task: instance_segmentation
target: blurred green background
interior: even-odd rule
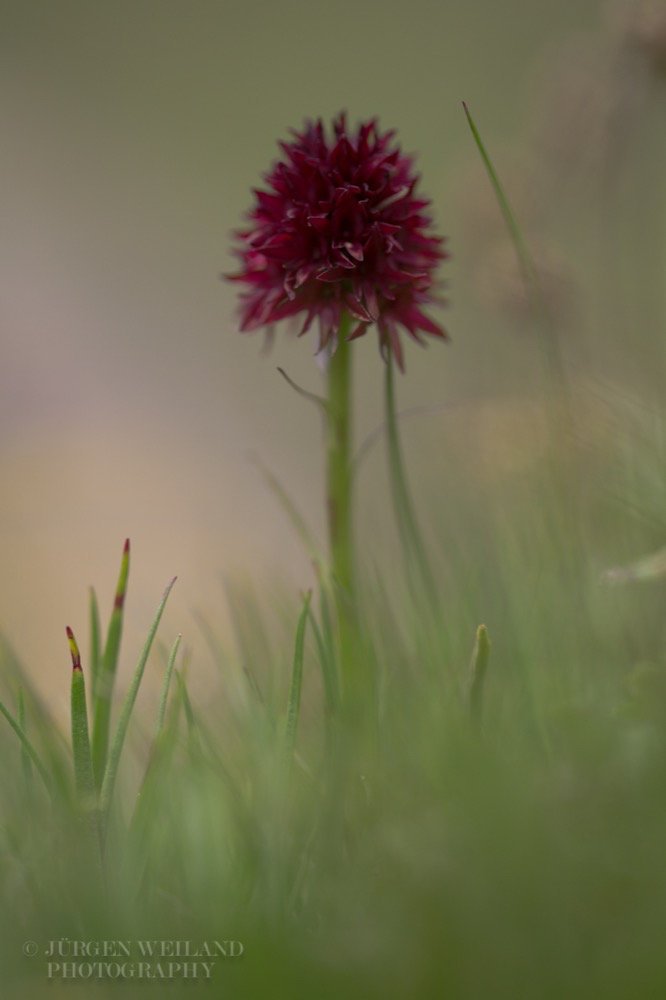
[[[664,309],[664,141],[657,128],[664,100],[636,41],[637,4],[571,0],[469,0],[318,4],[285,0],[280,4],[160,0],[117,0],[113,3],[3,0],[0,84],[2,226],[0,414],[0,623],[31,669],[39,671],[56,707],[66,704],[66,623],[85,635],[87,584],[97,583],[106,609],[123,540],[131,536],[134,556],[128,609],[132,658],[167,579],[180,575],[163,628],[184,631],[197,653],[199,638],[189,613],[195,608],[225,628],[221,574],[252,577],[260,589],[280,579],[291,591],[312,584],[312,573],[290,527],[249,456],[254,452],[277,473],[323,537],[321,434],[313,414],[275,372],[279,364],[305,388],[319,389],[313,342],[278,335],[272,355],[261,356],[262,337],[237,334],[234,289],[218,279],[233,267],[230,232],[238,226],[288,127],[347,108],[351,122],[376,115],[417,158],[439,231],[448,236],[452,259],[443,266],[451,302],[445,318],[453,343],[407,350],[407,374],[399,384],[401,406],[446,404],[443,410],[405,424],[404,435],[414,487],[425,509],[442,511],[460,495],[453,532],[465,533],[465,491],[496,486],[528,465],[538,451],[543,373],[538,341],[530,325],[513,256],[460,104],[467,100],[535,251],[574,393],[585,403],[617,394],[660,395]],[[393,540],[381,447],[373,449],[359,480],[358,526],[368,558],[387,569]],[[355,346],[358,443],[381,421],[381,367],[373,331]],[[584,425],[593,445],[608,431],[593,415]]]

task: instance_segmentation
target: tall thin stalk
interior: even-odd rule
[[[336,348],[330,358],[327,372],[328,386],[328,398],[326,402],[327,436],[327,522],[330,560],[338,622],[339,662],[343,699],[348,705],[358,700],[362,682],[358,672],[357,646],[356,637],[358,632],[355,571],[353,547],[351,452],[352,434],[352,380],[351,347],[347,339],[350,324],[349,317],[342,314]]]

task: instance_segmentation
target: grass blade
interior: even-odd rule
[[[101,643],[101,628],[97,596],[95,590],[91,586],[90,590],[89,611],[90,645],[90,670],[92,686],[92,702],[96,705],[102,656]]]
[[[185,672],[176,671],[176,677],[179,689],[187,726],[188,742],[188,748],[191,760],[197,763],[201,761],[201,746],[199,726],[187,688],[186,677]]]
[[[72,658],[71,707],[72,744],[76,791],[79,804],[85,812],[95,807],[96,797],[88,723],[84,675],[82,670],[79,649],[73,632],[69,626],[66,630]]]
[[[473,136],[487,172],[506,225],[515,248],[519,264],[535,321],[541,326],[544,335],[542,340],[546,355],[546,361],[554,378],[565,394],[569,390],[558,341],[546,303],[538,273],[509,201],[467,105],[463,101],[463,108]]]
[[[156,738],[164,727],[164,722],[169,689],[177,655],[182,638],[182,634],[178,634],[171,651],[167,665],[167,669],[161,695],[155,732]]]
[[[293,755],[295,743],[301,696],[303,668],[305,631],[308,617],[312,593],[310,590],[305,597],[298,621],[296,632],[293,665],[285,730],[285,747],[289,758]]]
[[[385,403],[387,422],[387,443],[392,492],[398,526],[405,553],[408,574],[417,604],[421,603],[419,598],[423,596],[431,608],[435,610],[437,591],[410,497],[400,444],[396,414],[394,380],[394,360],[389,351],[385,363]]]
[[[322,622],[321,629],[311,608],[309,613],[311,626],[314,634],[323,676],[326,704],[326,709],[329,716],[333,715],[339,707],[340,700],[336,661],[336,656],[331,619],[326,592],[322,587],[320,603]]]
[[[7,637],[0,630],[0,676],[4,674],[12,685],[15,680],[22,689],[26,708],[26,713],[30,715],[32,731],[40,734],[41,759],[48,761],[49,783],[54,794],[68,795],[71,788],[71,750],[61,727],[54,725],[52,716],[35,685],[34,679],[28,672]]]
[[[476,639],[469,670],[469,686],[468,705],[471,719],[476,726],[480,725],[482,712],[484,684],[489,660],[490,646],[486,626],[481,624],[477,630]]]
[[[123,747],[129,723],[151,647],[170,593],[176,579],[175,576],[165,590],[142,651],[131,685],[122,707],[115,735],[109,752],[100,795],[100,806],[103,834],[107,823],[109,809]]]
[[[32,785],[33,778],[32,763],[23,743],[21,747],[22,764],[26,786],[29,790]],[[18,722],[21,729],[24,734],[26,733],[26,724],[24,694],[23,688],[19,686],[18,693]]]
[[[30,741],[19,723],[9,711],[2,701],[0,701],[0,713],[4,716],[11,727],[17,735],[30,759],[35,766],[41,777],[48,792],[51,793],[51,782],[47,771]]]
[[[97,862],[101,862],[101,844],[100,825],[89,732],[85,684],[78,645],[71,628],[66,629],[72,660],[71,701],[71,720],[72,746],[77,804],[81,814],[89,822],[90,844],[90,854]]]
[[[297,507],[279,480],[258,457],[253,456],[253,460],[258,467],[269,487],[277,499],[291,523],[317,573],[318,579],[322,582],[328,579],[328,569],[327,564],[304,519]]]
[[[106,771],[109,737],[112,696],[117,668],[122,631],[124,604],[128,582],[130,547],[128,538],[124,546],[114,603],[96,687],[94,706],[94,720],[92,742],[92,756],[96,787],[100,790]]]
[[[164,695],[169,685],[164,684],[155,736],[149,755],[143,778],[137,796],[129,827],[130,837],[142,835],[136,831],[145,829],[145,824],[150,822],[150,812],[154,805],[156,792],[155,786],[159,786],[160,777],[168,772],[176,745],[181,711],[183,707],[183,698],[180,689],[176,690],[168,705],[168,718],[167,714],[167,699]],[[182,638],[179,634],[172,650],[167,669],[167,674],[170,680],[172,674],[179,645]],[[176,680],[179,681],[179,672],[175,671]]]

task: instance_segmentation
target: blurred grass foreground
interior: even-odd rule
[[[91,591],[85,628],[68,629],[50,664],[63,665],[71,652],[71,726],[62,725],[15,640],[0,640],[0,984],[3,996],[145,996],[165,985],[171,996],[661,1000],[666,995],[666,17],[660,4],[613,7],[602,45],[588,46],[583,38],[545,70],[528,142],[496,165],[504,218],[471,137],[454,230],[464,234],[455,252],[468,307],[449,310],[452,346],[432,345],[425,363],[412,354],[395,392],[409,396],[411,358],[429,369],[450,364],[465,324],[478,353],[460,370],[463,392],[424,406],[421,394],[357,442],[354,626],[345,639],[346,672],[366,678],[359,705],[345,706],[335,622],[343,613],[319,550],[320,512],[292,501],[288,470],[270,465],[266,487],[306,564],[301,594],[288,580],[255,590],[232,578],[225,612],[195,612],[198,645],[187,634],[170,634],[173,618],[161,617],[184,583],[171,581],[162,595],[140,593],[143,648],[131,663],[124,638],[135,560],[126,542],[110,609]],[[397,507],[397,523],[389,499],[404,468],[378,465],[387,436],[396,462],[399,434],[415,510]],[[415,586],[409,548],[417,531],[429,569]],[[200,654],[215,669],[196,682]],[[313,402],[293,397],[306,415]],[[39,606],[28,612],[39,629]]]

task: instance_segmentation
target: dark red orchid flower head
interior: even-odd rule
[[[375,119],[348,131],[344,112],[334,120],[330,139],[321,121],[307,122],[301,132],[292,132],[294,141],[279,143],[284,154],[265,177],[266,189],[254,189],[255,203],[249,214],[251,227],[235,234],[241,245],[235,252],[242,262],[241,272],[228,277],[244,285],[240,307],[242,331],[252,331],[301,314],[305,316],[299,333],[304,335],[316,318],[319,328],[319,349],[334,349],[343,314],[351,318],[348,340],[361,336],[375,323],[382,353],[392,352],[402,370],[404,363],[399,328],[423,345],[422,332],[447,340],[447,333],[422,310],[439,300],[433,293],[435,268],[446,256],[442,239],[430,233],[429,201],[415,194],[418,179],[411,157],[404,155],[394,140],[394,131],[381,132]]]

